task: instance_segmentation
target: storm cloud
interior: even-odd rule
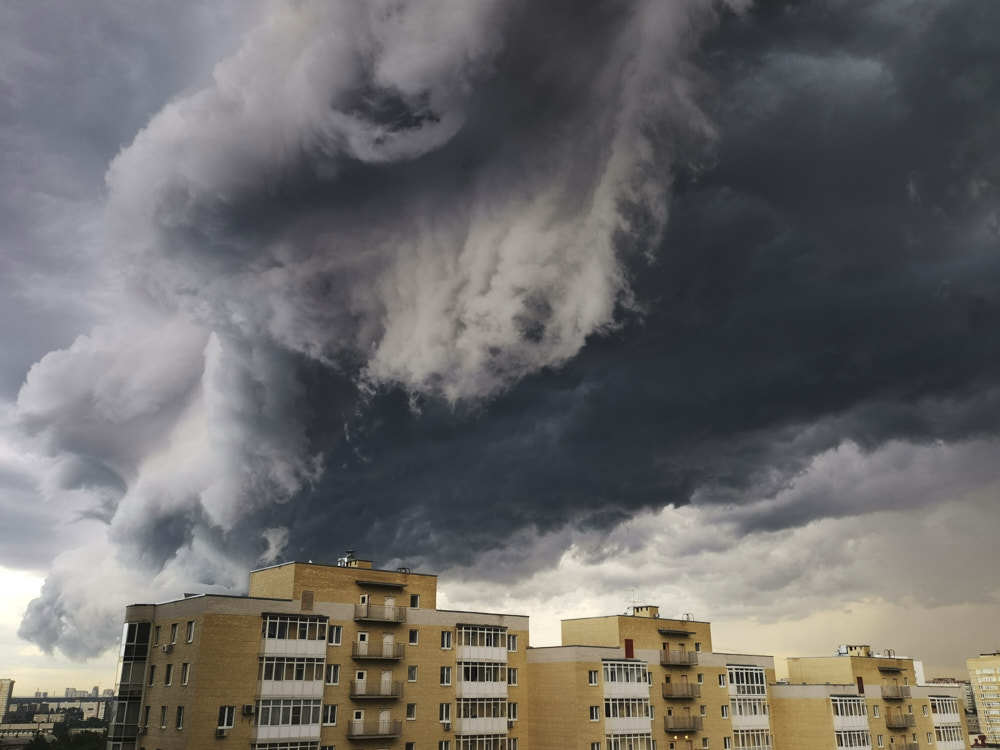
[[[768,536],[778,544],[808,537],[817,523],[849,536],[863,519],[943,508],[1000,480],[995,461],[1000,413],[1000,199],[994,134],[1000,124],[998,9],[986,0],[780,3],[600,2],[266,4],[225,11],[208,23],[229,29],[217,47],[178,21],[174,37],[198,48],[192,62],[165,72],[159,95],[77,160],[85,231],[74,298],[87,314],[53,323],[52,346],[11,358],[24,380],[3,424],[4,447],[22,460],[10,498],[36,496],[100,532],[59,543],[41,564],[50,577],[22,621],[21,636],[80,658],[113,640],[122,602],[200,588],[238,592],[250,564],[302,557],[328,559],[347,546],[386,562],[449,568],[458,579],[512,581],[580,559],[596,564],[624,553],[648,561],[650,582],[671,563],[648,553],[666,545],[736,579],[699,603],[725,612],[742,581],[725,556]],[[820,561],[854,571],[836,536],[761,572],[744,612],[801,596]],[[51,278],[42,309],[60,311],[59,294],[78,273],[26,261],[19,282]],[[8,244],[12,257],[26,256],[47,214],[40,212]],[[926,605],[974,595],[933,589]],[[68,253],[63,233],[44,256],[57,261]],[[611,565],[598,590],[624,586]],[[701,530],[679,538],[668,525],[689,522]],[[979,497],[975,510],[995,529],[996,519]],[[99,190],[89,160],[107,167]],[[897,586],[870,592],[891,602]],[[85,563],[100,576],[79,579]]]

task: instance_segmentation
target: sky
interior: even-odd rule
[[[638,600],[714,622],[716,649],[780,655],[829,655],[840,642],[862,642],[923,658],[929,674],[961,675],[965,657],[996,647],[1000,612],[1000,336],[1000,77],[1000,6],[992,0],[674,0],[270,2],[45,2],[0,4],[0,583],[0,670],[18,680],[16,693],[110,684],[124,604],[201,591],[243,593],[249,568],[292,559],[333,560],[348,547],[382,564],[440,572],[443,606],[530,613],[534,644],[557,643],[559,618],[619,612]]]

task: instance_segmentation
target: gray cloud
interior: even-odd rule
[[[630,573],[607,562],[623,549],[635,558],[664,544],[630,519],[693,503],[693,515],[664,515],[693,528],[669,544],[732,579],[698,604],[720,608],[748,585],[792,612],[806,590],[834,593],[854,573],[842,541],[875,515],[961,505],[978,488],[993,486],[1000,354],[992,331],[1000,305],[995,158],[989,136],[1000,110],[990,70],[1000,51],[983,33],[998,11],[985,2],[919,3],[761,3],[743,13],[693,0],[685,3],[525,3],[273,5],[213,20],[230,31],[217,47],[182,24],[169,37],[193,46],[195,63],[173,69],[123,126],[98,126],[108,144],[92,153],[106,169],[106,198],[89,231],[89,321],[31,368],[17,398],[11,441],[64,467],[40,470],[41,484],[91,498],[87,517],[106,519],[100,535],[59,555],[20,632],[41,645],[81,656],[111,640],[121,601],[204,586],[239,590],[245,566],[283,556],[326,558],[340,545],[454,571],[463,578],[516,579],[532,566],[561,571],[567,552],[606,563],[594,587],[619,588]],[[98,606],[73,574],[85,559],[117,584]],[[807,542],[778,565],[755,540]],[[843,570],[822,587],[809,566]],[[733,565],[741,554],[761,557],[758,568]],[[948,601],[937,582],[925,602]],[[996,520],[980,505],[973,511],[992,529]],[[650,558],[646,571],[679,563]]]

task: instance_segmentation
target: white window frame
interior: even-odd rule
[[[409,629],[408,634],[408,645],[419,645],[419,629]]]
[[[451,650],[453,641],[453,635],[452,631],[448,630],[442,630],[441,635],[441,650]]]
[[[327,685],[339,685],[340,683],[341,664],[328,664],[325,665],[324,683]],[[335,680],[330,680],[331,676],[335,677]]]
[[[601,707],[598,705],[590,705],[589,708],[589,720],[592,722],[599,722],[601,717]]]
[[[219,707],[219,722],[217,728],[220,729],[232,729],[235,725],[235,715],[236,705],[224,705]]]
[[[440,669],[440,686],[448,686],[452,685],[452,666],[442,666]]]
[[[405,717],[407,721],[416,721],[416,713],[417,703],[407,703],[405,710]]]
[[[186,634],[185,643],[192,643],[194,639],[195,629],[195,620],[191,620],[186,622]]]
[[[599,686],[599,678],[600,670],[588,670],[588,686]]]
[[[321,721],[321,725],[326,726],[336,726],[338,717],[338,704],[324,704],[322,710]]]
[[[328,645],[333,646],[340,646],[342,643],[343,626],[339,625],[328,625]]]
[[[412,683],[417,682],[418,669],[417,665],[407,665],[407,682]]]
[[[183,686],[187,686],[189,684],[190,674],[190,663],[184,662],[181,666],[181,680],[180,684]]]

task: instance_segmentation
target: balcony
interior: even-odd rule
[[[316,680],[261,680],[258,688],[260,697],[273,698],[277,697],[302,698],[323,698],[324,684],[321,678]]]
[[[506,717],[483,717],[479,718],[456,718],[454,729],[456,735],[489,735],[506,734],[508,731],[508,721]]]
[[[659,661],[662,666],[671,666],[688,667],[698,665],[698,652],[683,650],[667,650],[665,649],[660,651],[660,657]]]
[[[665,699],[692,699],[701,697],[701,692],[700,685],[689,683],[680,682],[678,683],[662,683],[662,697]]]
[[[885,685],[881,687],[883,700],[900,700],[910,698],[911,694],[910,686],[892,685]]]
[[[285,639],[264,637],[262,651],[263,655],[268,656],[313,657],[315,658],[325,657],[327,649],[326,639]]]
[[[669,733],[674,732],[692,732],[701,731],[703,722],[701,716],[682,715],[664,716],[664,731]]]
[[[911,714],[904,714],[895,712],[885,714],[885,722],[888,729],[905,729],[915,727],[915,716]]]
[[[355,700],[395,700],[400,698],[402,694],[402,686],[401,682],[370,682],[362,680],[351,680],[350,697]]]
[[[256,726],[254,736],[254,742],[271,741],[318,741],[320,737],[321,725],[317,723],[315,724],[287,725],[272,725]]]
[[[900,745],[901,750],[920,750],[919,743],[913,742],[905,742]]]
[[[385,605],[361,604],[356,604],[354,608],[354,620],[360,622],[376,622],[398,624],[406,621],[406,608],[402,607]]]
[[[405,644],[398,644],[394,643],[377,645],[368,643],[361,643],[355,642],[352,646],[352,658],[356,660],[390,660],[397,661],[403,658],[405,654]]]
[[[365,721],[349,720],[347,734],[348,738],[357,740],[398,738],[401,734],[402,722],[398,720],[387,720]]]

